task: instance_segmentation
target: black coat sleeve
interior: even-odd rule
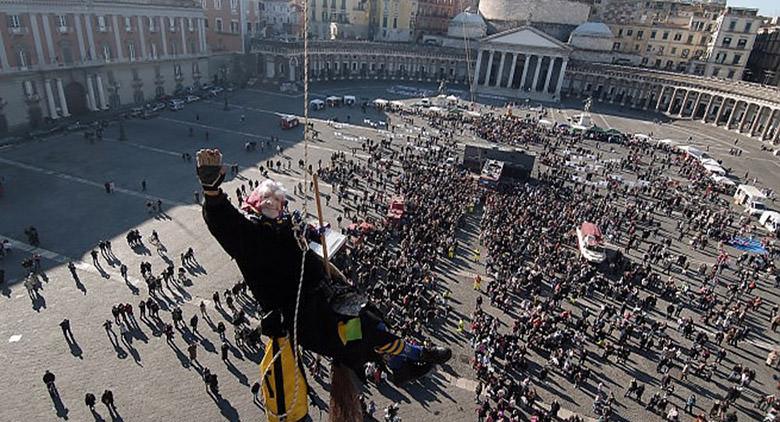
[[[272,230],[266,229],[261,225],[254,224],[230,203],[226,194],[222,193],[216,196],[206,195],[203,207],[203,216],[209,230],[227,253],[238,262],[245,262],[253,256],[257,256],[258,252],[257,247],[261,239],[271,240],[274,235]]]

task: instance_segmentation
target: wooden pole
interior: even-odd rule
[[[315,172],[314,174],[313,172],[312,177],[314,188],[315,198],[319,223],[318,232],[324,225],[318,182],[318,178]],[[326,274],[329,279],[331,274],[326,239],[324,232],[320,232],[320,236],[323,254],[323,258],[325,265]]]

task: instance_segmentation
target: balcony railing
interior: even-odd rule
[[[9,34],[14,35],[25,35],[29,33],[29,29],[26,27],[9,27],[8,30],[9,30]]]

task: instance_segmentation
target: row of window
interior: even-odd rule
[[[683,38],[683,33],[675,33],[673,36],[670,31],[663,31],[660,35],[660,40],[669,40],[671,35],[673,41],[678,42],[682,42]],[[635,39],[639,40],[643,40],[645,35],[645,30],[637,30],[636,32]],[[695,38],[694,34],[688,34],[685,41],[688,44],[694,44]],[[659,39],[659,31],[655,30],[651,30],[649,39]],[[625,31],[625,37],[634,37],[635,32],[632,28]],[[707,37],[705,34],[700,40],[700,44],[705,45],[707,42]],[[622,37],[624,34],[624,30],[622,28],[618,30],[618,38]]]
[[[108,22],[107,16],[103,15],[97,15],[94,21],[98,31],[104,32],[110,29]],[[20,15],[7,15],[7,26],[12,29],[19,29],[23,27]],[[56,15],[56,23],[58,27],[65,28],[71,27],[71,16],[67,15]],[[151,32],[158,29],[158,21],[156,17],[147,17],[147,26]],[[133,21],[133,17],[125,16],[123,19],[126,32],[130,32],[134,29]],[[169,29],[173,32],[177,29],[176,19],[172,17],[160,18],[165,20],[163,22],[167,21]],[[189,31],[195,31],[195,20],[192,18],[186,18],[186,24]]]
[[[230,23],[229,33],[238,34],[240,31],[239,21],[233,19]],[[224,24],[222,18],[215,18],[215,25],[214,30],[217,32],[225,32]],[[249,32],[251,32],[252,26],[251,22],[247,22],[247,28]],[[206,20],[206,28],[209,28],[208,20]]]
[[[230,8],[232,13],[238,13],[239,0],[230,0]],[[212,0],[213,9],[218,10],[223,10],[223,0]],[[203,9],[208,9],[209,0],[201,0],[201,5]]]
[[[26,47],[20,45],[14,47],[17,68],[21,70],[26,70],[31,66],[30,55]],[[69,42],[64,42],[59,45],[59,54],[56,58],[56,62],[68,65],[74,63],[73,50]],[[111,44],[107,43],[103,43],[98,49],[97,56],[98,59],[110,62],[117,58]],[[134,42],[131,41],[124,45],[127,58],[131,61],[137,61],[139,51]],[[184,53],[181,44],[176,40],[170,40],[168,43],[168,53],[172,56],[177,56]],[[158,46],[155,41],[150,39],[147,43],[147,50],[151,59],[159,59]],[[191,39],[188,52],[193,52],[197,51],[196,42]],[[87,60],[92,60],[91,52],[87,51]]]

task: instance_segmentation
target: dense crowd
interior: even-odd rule
[[[735,217],[719,194],[722,189],[685,155],[634,140],[618,147],[627,151],[620,158],[609,161],[602,150],[590,150],[576,136],[535,128],[532,121],[508,117],[490,117],[474,128],[482,137],[514,145],[534,145],[541,148],[539,180],[514,186],[507,192],[486,192],[480,238],[488,252],[486,270],[490,281],[486,293],[491,305],[506,312],[513,321],[508,331],[501,330],[497,318],[478,301],[471,322],[475,370],[482,381],[477,393],[479,420],[502,421],[519,420],[519,408],[532,409],[537,396],[534,385],[548,385],[552,373],[568,381],[574,388],[585,389],[593,399],[593,412],[606,421],[615,415],[615,393],[604,387],[604,366],[616,366],[630,374],[636,374],[631,355],[656,364],[656,374],[640,380],[635,377],[623,393],[666,420],[683,420],[685,412],[698,420],[736,420],[738,407],[756,419],[775,420],[773,386],[750,385],[759,368],[726,363],[732,354],[740,354],[742,343],[764,330],[767,321],[777,318],[777,305],[767,312],[755,288],[775,276],[771,259],[776,253],[768,243],[769,254],[729,257],[723,246],[731,237],[754,231],[749,217]],[[584,222],[595,222],[617,249],[601,267],[595,266],[579,257],[574,229]],[[578,179],[576,166],[567,166],[575,155],[586,156],[603,166],[588,166]],[[688,247],[698,251],[711,261],[693,264],[685,254]],[[695,391],[712,402],[709,412],[698,406]],[[555,402],[538,416],[550,420],[560,406]],[[692,392],[687,396],[674,395],[675,385],[682,385]],[[599,177],[606,179],[603,185],[588,183]],[[667,231],[662,221],[675,228],[677,233]],[[623,183],[624,178],[644,182],[631,184]],[[653,392],[643,401],[645,389]]]

